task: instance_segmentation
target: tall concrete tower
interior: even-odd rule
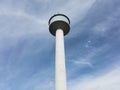
[[[56,14],[50,18],[49,23],[49,30],[52,35],[56,36],[56,53],[55,57],[56,55],[55,59],[56,57],[55,64],[55,90],[67,90],[66,77],[66,70],[65,61],[65,57],[64,42],[64,37],[67,33],[68,35],[68,33],[70,29],[70,21],[68,17],[62,14]]]

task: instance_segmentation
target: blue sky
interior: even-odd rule
[[[65,38],[66,61],[67,73],[67,82],[68,90],[120,90],[120,1],[118,0],[58,0],[53,0],[55,1],[49,0],[0,0],[0,90],[54,90],[54,80],[55,44],[55,37],[50,34],[48,28],[48,21],[50,17],[54,14],[58,13],[62,13],[66,15],[70,18],[71,22],[71,30],[69,34]]]

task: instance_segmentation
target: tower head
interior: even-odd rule
[[[62,14],[56,14],[52,16],[49,21],[49,30],[51,34],[55,36],[56,34],[56,30],[61,29],[63,30],[65,36],[70,30],[70,21],[68,17],[66,15]]]

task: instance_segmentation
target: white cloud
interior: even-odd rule
[[[0,14],[4,14],[13,15],[22,16],[33,20],[34,21],[38,22],[39,23],[46,24],[46,23],[50,17],[52,15],[56,13],[63,13],[67,15],[71,20],[71,21],[73,24],[78,21],[84,18],[87,12],[90,8],[95,2],[97,0],[77,0],[73,1],[71,0],[63,1],[65,0],[57,1],[52,2],[51,0],[47,1],[49,0],[41,1],[35,0],[34,2],[39,3],[41,5],[45,5],[43,6],[42,7],[43,8],[40,12],[38,9],[39,14],[38,12],[38,16],[37,14],[32,14],[30,16],[30,13],[27,13],[31,11],[26,12],[27,8],[30,8],[30,6],[27,6],[27,2],[28,4],[33,2],[23,1],[22,1],[18,3],[22,3],[17,5],[19,6],[14,5],[16,6],[13,5],[13,1],[10,3],[8,0],[8,5],[4,3],[1,4],[0,9]],[[45,11],[46,9],[46,12],[43,13],[43,11]],[[42,21],[42,22],[40,21],[41,19]],[[40,5],[39,8],[42,8],[40,7]],[[40,18],[41,17],[43,18]]]
[[[41,36],[44,32],[48,31],[45,29],[48,29],[48,21],[51,15],[55,14],[58,10],[60,13],[64,13],[68,15],[71,19],[73,23],[79,20],[77,19],[73,19],[76,17],[81,18],[82,16],[78,14],[80,13],[87,12],[87,11],[92,5],[95,1],[96,0],[78,0],[74,1],[68,0],[67,3],[63,3],[66,1],[62,1],[63,5],[61,8],[61,3],[59,6],[59,2],[62,2],[60,1],[56,1],[51,3],[51,1],[46,0],[43,2],[46,6],[49,5],[49,8],[47,9],[50,9],[49,12],[41,12],[42,14],[42,18],[40,14],[39,17],[38,16],[38,15],[31,14],[27,12],[26,11],[26,7],[28,6],[23,5],[24,3],[22,2],[29,3],[26,1],[21,2],[21,3],[17,8],[16,4],[14,7],[13,2],[15,1],[5,1],[5,2],[0,4],[0,15],[3,16],[3,21],[6,17],[19,17],[17,18],[22,20],[24,21],[19,21],[19,20],[14,22],[15,19],[13,18],[13,22],[15,23],[12,23],[12,21],[6,20],[6,22],[10,22],[10,23],[3,27],[3,26],[0,27],[4,30],[1,30],[1,36],[0,41],[3,45],[4,44],[3,41],[6,37],[6,41],[12,41],[12,43],[15,41],[19,41],[18,39],[24,36],[28,36],[28,33],[40,33]],[[17,27],[16,26],[20,27],[21,29],[22,30],[17,29]],[[56,8],[56,5],[57,3],[58,7]],[[22,26],[24,28],[21,28]],[[74,8],[72,7],[75,6]],[[32,26],[31,28],[29,27]],[[21,4],[21,8],[20,6]],[[54,7],[55,9],[53,9]],[[17,31],[19,30],[19,32]]]
[[[112,11],[112,13],[110,13],[110,14],[104,17],[105,18],[100,21],[101,21],[96,23],[96,25],[93,28],[92,30],[97,34],[100,35],[106,36],[107,32],[112,29],[111,28],[113,28],[114,26],[117,26],[119,24],[117,23],[119,21],[118,18],[120,17],[118,16],[120,14],[120,7],[116,8],[114,11]],[[114,3],[110,1],[109,3]],[[109,12],[110,10],[106,11],[106,12]],[[105,1],[105,3],[108,3],[108,2]],[[113,8],[111,8],[112,10]],[[101,1],[103,3],[103,2]],[[102,17],[103,18],[103,16]],[[115,7],[114,7],[115,8]],[[109,8],[110,9],[110,8]],[[102,14],[102,13],[101,13]],[[101,18],[101,17],[100,17]],[[114,30],[114,29],[113,30]]]
[[[86,14],[90,8],[95,2],[97,0],[77,0],[73,1],[70,1],[62,7],[60,7],[60,11],[58,8],[59,12],[62,12],[66,14],[70,17],[72,23],[74,24],[79,21],[83,19],[86,15]]]
[[[46,0],[44,1],[36,0],[37,2],[44,3],[43,5],[41,4],[40,6],[48,7],[49,8],[44,8],[38,15],[32,14],[29,13],[25,11],[26,7],[27,6],[23,5],[25,7],[20,6],[18,7],[16,6],[10,7],[5,4],[5,2],[3,6],[0,6],[0,15],[4,18],[12,16],[16,16],[20,19],[25,19],[25,22],[18,22],[19,20],[13,24],[11,24],[11,20],[9,24],[12,28],[9,28],[9,26],[5,26],[3,31],[1,31],[0,38],[0,44],[1,42],[0,48],[2,51],[0,53],[1,55],[5,54],[3,53],[6,48],[11,48],[8,46],[11,46],[15,48],[14,50],[18,49],[16,48],[19,43],[18,43],[21,38],[25,38],[22,36],[29,37],[28,34],[29,31],[32,35],[35,32],[40,34],[40,39],[42,35],[44,33],[43,32],[47,31],[48,27],[48,21],[51,15],[52,15],[57,12],[66,14],[71,20],[72,24],[74,24],[79,21],[83,19],[88,11],[92,6],[95,2],[97,0],[67,0],[67,2],[63,0],[53,2],[52,0]],[[117,68],[107,73],[103,73],[98,76],[94,76],[90,77],[85,76],[83,79],[75,80],[73,82],[69,82],[69,90],[119,90],[120,88],[120,68]],[[35,90],[48,90],[53,89],[54,84],[52,80],[51,81],[51,77],[46,75],[54,71],[45,71],[45,68],[41,73],[37,73],[37,75],[36,76],[25,78],[28,80],[23,80],[22,84],[18,86],[22,88],[20,89],[23,90],[31,89],[31,87]],[[9,63],[4,66],[2,64],[2,71],[6,71],[5,66],[9,69],[6,69],[10,71],[9,66],[15,65],[14,58],[17,57],[17,63],[26,62],[21,59],[25,55],[29,54],[30,50],[34,52],[30,53],[31,54],[32,54],[38,51],[39,55],[43,55],[43,50],[45,51],[46,49],[50,48],[51,43],[49,43],[50,39],[44,39],[43,43],[40,44],[40,48],[35,49],[33,46],[35,42],[27,43],[21,54],[17,53],[19,55],[14,54],[17,52],[12,51],[8,59],[9,59]],[[98,54],[109,48],[108,46],[107,46],[96,49],[96,47],[94,50],[90,51],[90,53],[84,57],[74,60],[71,62],[77,66],[88,66],[92,69],[94,67],[92,58],[96,56]],[[12,79],[16,78],[20,80],[23,77],[20,74],[23,68],[21,66],[19,71],[19,70],[15,69],[16,73],[8,73],[8,75],[4,77],[2,75],[2,78],[7,78],[3,80],[5,80],[9,82],[13,82]],[[98,29],[106,30],[108,25],[109,20],[104,22],[102,22],[96,25],[95,30]],[[4,87],[0,90],[10,90],[10,87],[13,87],[11,86],[7,86],[6,82],[3,81],[2,85],[2,80],[0,83],[0,87]],[[25,27],[18,31],[17,32],[17,26],[15,25],[19,25],[22,24],[22,25],[18,27]],[[4,61],[4,62],[8,60],[4,59],[0,55],[0,59]],[[62,6],[58,3],[62,1],[63,5]],[[31,24],[26,24],[24,23],[29,22],[30,20]],[[88,45],[92,42],[88,41]],[[23,1],[29,2],[30,1],[26,0]],[[38,29],[43,29],[39,33],[40,30]],[[29,59],[27,63],[30,63]],[[36,29],[36,25],[40,27],[37,27]],[[13,27],[16,27],[14,29],[13,31]],[[40,80],[42,79],[47,79],[45,80]],[[43,38],[41,39],[38,40],[43,40]],[[34,25],[32,26],[30,27],[30,25]],[[6,29],[6,28],[6,27],[10,29]],[[32,39],[34,38],[30,38],[28,39]],[[48,44],[48,48],[46,48]],[[17,9],[14,8],[17,7]],[[43,15],[42,16],[42,17],[39,16]],[[71,68],[75,69],[72,67],[71,67]],[[39,14],[42,13],[41,15]],[[111,21],[114,19],[110,20]],[[111,25],[110,23],[109,26]],[[88,46],[86,47],[89,48]],[[11,60],[14,59],[13,61]]]
[[[97,55],[99,55],[99,54],[104,52],[105,51],[109,49],[109,45],[106,44],[98,48],[94,48],[93,46],[92,50],[90,50],[88,54],[87,54],[83,57],[79,57],[79,55],[77,59],[74,59],[68,61],[74,64],[80,68],[81,67],[82,68],[88,66],[91,68],[92,68],[95,66],[92,64],[98,60],[91,59]]]
[[[54,81],[51,79],[53,78],[50,73],[52,71],[49,69],[45,69],[39,72],[34,74],[33,76],[29,78],[24,82],[22,84],[20,88],[20,89],[24,90],[28,90],[32,88],[35,90],[48,90],[53,89],[54,85]]]
[[[93,67],[92,63],[85,61],[74,61],[73,63],[77,65],[86,65],[92,68]]]
[[[0,10],[0,15],[11,16],[16,16],[25,18],[33,21],[38,23],[39,24],[43,26],[41,27],[46,27],[44,26],[48,24],[46,19],[38,18],[32,15],[28,14],[22,10],[14,10],[11,8],[5,7],[1,7]]]
[[[69,86],[69,90],[120,90],[120,67],[116,67],[118,68],[111,69],[111,71],[107,73],[103,72],[105,73],[99,73],[99,76],[94,76],[90,77],[92,76],[87,76],[83,78],[77,79],[79,80],[74,80],[74,82],[68,82],[70,83]]]

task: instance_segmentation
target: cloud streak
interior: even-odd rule
[[[54,49],[55,39],[49,34],[48,25],[48,21],[51,16],[56,13],[64,13],[70,18],[71,22],[71,31],[68,36],[65,37],[66,53],[67,70],[68,80],[68,90],[89,90],[119,90],[120,79],[119,76],[120,75],[119,71],[120,69],[118,64],[120,59],[119,55],[120,51],[119,44],[120,39],[119,34],[120,34],[119,19],[119,13],[120,9],[118,4],[119,0],[110,0],[109,2],[100,0],[74,0],[76,1],[68,0],[64,1],[64,0],[59,1],[57,0],[53,2],[52,0],[20,0],[21,1],[15,0],[2,0],[0,3],[0,90],[49,90],[54,88]]]
[[[79,79],[74,81],[74,84],[73,81],[71,84],[70,82],[69,89],[70,90],[80,90],[78,89],[85,90],[119,90],[120,86],[119,87],[120,81],[120,76],[119,78],[120,74],[120,71],[119,73],[120,69],[118,66],[117,68],[115,68],[109,72],[105,74],[100,75],[102,74],[98,75],[100,76],[89,76],[82,78]]]

